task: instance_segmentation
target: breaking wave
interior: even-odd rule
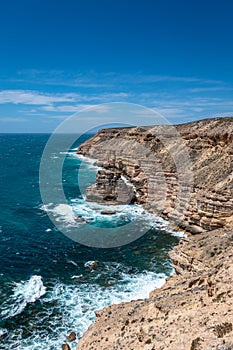
[[[27,281],[23,281],[15,284],[13,288],[13,294],[1,307],[1,317],[6,318],[14,317],[19,314],[24,310],[28,303],[33,303],[46,293],[46,289],[43,284],[41,276],[34,275]]]
[[[146,271],[137,275],[131,275],[126,273],[122,273],[118,282],[114,285],[105,288],[96,283],[89,284],[79,282],[79,276],[72,276],[72,284],[56,283],[50,287],[43,299],[40,310],[34,315],[32,331],[28,337],[22,337],[24,326],[10,333],[7,329],[0,329],[0,334],[7,336],[6,340],[8,345],[5,349],[14,348],[17,344],[17,349],[22,350],[38,350],[46,348],[51,350],[61,348],[61,345],[65,340],[68,333],[75,330],[79,338],[84,333],[95,318],[95,311],[110,305],[135,299],[148,297],[150,291],[157,287],[161,287],[165,281],[165,275]],[[12,317],[23,311],[28,303],[33,303],[46,293],[40,276],[32,276],[29,281],[18,283],[14,290],[14,296],[7,304],[11,311],[5,317]],[[77,342],[71,343],[71,348],[75,349]],[[42,321],[48,330],[41,326]]]

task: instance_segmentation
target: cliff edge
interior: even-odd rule
[[[168,219],[180,227],[193,234],[233,225],[233,117],[208,119],[174,126],[136,127],[128,128],[104,129],[79,147],[78,154],[98,159],[98,164],[107,170],[107,174],[99,174],[96,185],[89,189],[90,199],[93,195],[94,201],[98,201],[98,197],[102,199],[111,200],[114,196],[114,189],[106,182],[107,178],[119,173],[133,184],[137,193],[137,202],[144,205],[148,210]]]
[[[170,219],[177,225],[195,234],[181,240],[169,255],[176,272],[168,278],[164,286],[151,292],[149,298],[111,306],[96,312],[96,320],[90,327],[78,344],[77,350],[114,350],[140,350],[233,350],[233,342],[233,201],[232,197],[233,183],[233,118],[219,118],[200,121],[176,126],[167,132],[164,127],[142,128],[105,129],[79,147],[79,153],[96,159],[108,171],[102,173],[90,192],[102,200],[117,200],[117,193],[115,184],[120,173],[134,184],[137,194],[137,201],[153,212],[158,213]],[[191,161],[192,166],[191,181],[183,176],[182,172]],[[189,159],[184,159],[183,146],[188,149]],[[165,200],[161,203],[162,198],[157,190],[165,190]],[[110,189],[111,196],[105,198]],[[185,190],[190,190],[187,198]],[[182,199],[187,200],[183,206]]]

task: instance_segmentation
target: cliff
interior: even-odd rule
[[[175,224],[195,234],[181,240],[169,255],[176,272],[168,279],[162,288],[153,291],[148,299],[114,305],[96,312],[96,321],[88,330],[78,344],[77,350],[121,350],[163,350],[229,350],[233,349],[233,226],[233,202],[232,198],[233,180],[233,118],[206,120],[170,127],[108,129],[103,130],[82,145],[78,152],[84,155],[98,159],[98,163],[106,169],[98,175],[96,184],[89,191],[91,200],[93,192],[100,201],[117,201],[121,194],[118,184],[119,174],[123,175],[134,185],[137,196],[131,195],[127,197],[126,201],[136,200],[150,210],[172,220]],[[110,198],[106,195],[111,192]]]
[[[233,253],[232,249],[233,233],[223,229],[218,229],[208,233],[192,236],[187,239],[183,239],[180,243],[170,254],[176,273],[167,279],[166,283],[162,288],[154,290],[148,299],[114,305],[96,312],[95,324],[91,325],[78,344],[77,350],[143,350],[233,350]]]
[[[104,167],[110,174],[102,174],[95,185],[89,190],[88,195],[98,201],[98,196],[101,192],[102,199],[117,199],[115,188],[108,189],[112,186],[106,185],[106,178],[121,173],[134,185],[137,192],[137,202],[142,204],[149,210],[167,218],[178,226],[192,233],[199,233],[227,226],[231,227],[233,223],[233,144],[233,118],[216,118],[173,126],[165,126],[106,129],[102,130],[96,135],[79,147],[78,152],[86,156],[98,159],[98,164]]]

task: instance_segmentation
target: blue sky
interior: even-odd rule
[[[9,0],[0,2],[0,132],[51,132],[66,118],[83,108],[101,103],[116,102],[127,102],[140,104],[157,110],[171,122],[176,123],[216,116],[233,115],[233,2],[224,0],[220,1],[198,0],[183,1],[165,0],[75,0]],[[81,124],[85,128],[85,119]]]

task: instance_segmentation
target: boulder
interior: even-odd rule
[[[101,213],[103,215],[113,215],[117,213],[117,211],[111,210],[102,210]]]
[[[71,348],[70,348],[69,344],[62,344],[62,350],[71,350]]]
[[[76,333],[75,332],[71,332],[66,338],[67,341],[70,342],[74,342],[72,341],[76,340]]]

